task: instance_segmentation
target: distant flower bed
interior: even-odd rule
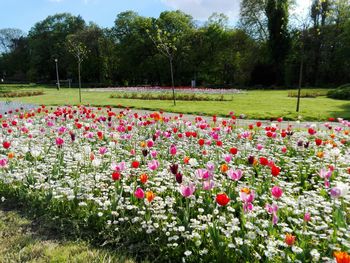
[[[147,100],[173,100],[173,95],[170,93],[161,93],[157,94],[147,93],[136,93],[132,92],[134,93],[117,93],[110,95],[110,98],[134,99]],[[176,94],[176,100],[189,101],[231,101],[232,99],[225,98],[224,95],[216,96],[210,96],[198,95],[194,93],[190,94]]]
[[[42,95],[45,93],[42,91],[20,91],[16,92],[12,91],[7,91],[3,92],[0,92],[0,97],[7,98],[24,97],[37,96]]]
[[[31,104],[27,104],[19,102],[13,101],[0,101],[0,114],[8,114],[17,113],[24,110],[28,110],[36,108],[38,106]]]
[[[126,92],[147,93],[152,92],[156,93],[163,92],[170,92],[172,89],[172,87],[160,87],[156,86],[152,87],[148,87],[144,86],[146,87],[117,87],[103,88],[89,89],[89,91],[99,91],[104,92],[109,91],[107,92],[114,91]],[[183,87],[177,87],[175,88],[176,92],[185,93],[211,94],[234,94],[243,93],[243,91],[242,90],[234,89],[224,89],[202,88],[193,88],[185,86]]]
[[[61,107],[51,110],[42,106],[29,111],[13,110],[5,116],[1,115],[0,146],[0,196],[6,199],[25,201],[50,218],[59,227],[62,222],[71,222],[77,231],[89,231],[97,239],[118,249],[124,247],[142,259],[161,262],[334,262],[349,262],[350,240],[350,197],[349,193],[350,175],[350,122],[341,119],[316,126],[280,128],[280,121],[267,123],[253,122],[246,127],[236,126],[236,117],[232,112],[227,119],[196,117],[194,121],[186,120],[182,114],[171,117],[161,113],[141,114],[127,110],[114,112],[111,108]]]

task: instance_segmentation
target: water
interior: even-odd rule
[[[28,104],[19,102],[5,101],[0,101],[0,114],[4,114],[11,110],[19,109],[28,110],[32,109],[37,107],[37,105],[32,104]]]

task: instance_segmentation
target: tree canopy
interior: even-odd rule
[[[152,39],[150,35],[157,36],[171,46],[175,85],[189,85],[194,78],[198,85],[217,86],[269,86],[273,85],[284,86],[297,86],[299,79],[301,58],[303,58],[303,85],[317,86],[336,85],[350,82],[350,0],[313,0],[308,13],[301,24],[295,23],[295,15],[291,15],[293,0],[242,0],[241,4],[240,19],[235,28],[229,25],[227,16],[215,13],[204,23],[198,24],[191,16],[180,11],[164,11],[156,18],[142,16],[133,11],[126,11],[116,15],[113,28],[103,28],[93,23],[87,23],[79,16],[74,16],[68,13],[55,14],[35,24],[27,35],[17,29],[0,29],[0,74],[8,80],[55,83],[55,64],[53,60],[58,59],[61,80],[71,78],[77,83],[76,59],[69,53],[68,42],[73,36],[89,50],[89,55],[83,62],[82,81],[86,83],[95,83],[101,85],[171,85],[171,78],[169,71],[169,58],[160,52],[159,45],[154,43],[157,37]]]

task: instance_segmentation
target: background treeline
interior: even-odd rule
[[[8,81],[20,81],[50,83],[55,83],[56,75],[54,59],[58,59],[60,79],[72,79],[77,82],[77,61],[69,51],[67,40],[72,37],[85,45],[90,52],[82,65],[82,80],[86,83],[95,83],[101,85],[170,85],[169,61],[159,50],[150,36],[157,36],[160,30],[174,49],[174,72],[176,85],[190,85],[192,79],[197,80],[197,85],[212,86],[256,86],[260,87],[281,86],[297,86],[302,72],[302,85],[313,86],[335,86],[350,82],[350,4],[348,0],[314,0],[306,16],[293,14],[294,4],[292,0],[243,0],[241,4],[240,18],[236,27],[230,27],[227,16],[215,13],[204,23],[198,23],[190,16],[180,11],[167,11],[160,14],[159,18],[143,17],[132,11],[123,12],[117,15],[113,28],[102,28],[93,23],[87,23],[80,17],[66,13],[50,16],[34,25],[27,35],[17,29],[0,29],[0,77]]]

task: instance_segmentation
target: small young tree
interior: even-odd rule
[[[174,82],[173,65],[173,61],[175,54],[177,50],[176,45],[177,40],[176,36],[172,36],[168,31],[162,30],[156,25],[155,30],[152,35],[148,29],[146,30],[150,38],[160,53],[168,58],[170,66],[171,80],[172,84],[173,102],[174,106],[176,106],[176,102],[175,87]]]
[[[86,45],[77,39],[74,35],[71,35],[67,37],[68,48],[69,52],[73,54],[77,60],[78,68],[78,72],[79,92],[79,100],[80,104],[82,102],[81,95],[81,65],[84,60],[87,56],[89,52],[89,51]]]

